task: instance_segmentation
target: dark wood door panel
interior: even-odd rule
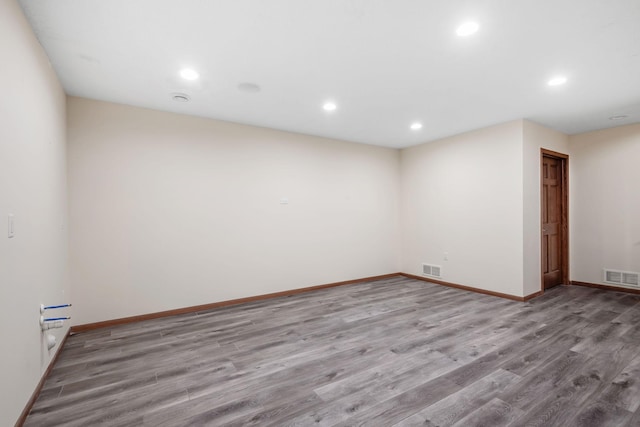
[[[542,262],[543,284],[545,289],[564,283],[566,275],[563,268],[566,264],[565,255],[565,244],[566,212],[565,165],[565,159],[543,155],[542,162],[542,214]]]

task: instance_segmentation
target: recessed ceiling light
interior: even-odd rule
[[[413,130],[418,130],[422,128],[424,126],[420,123],[416,122],[412,124],[411,124],[410,128]]]
[[[567,82],[567,78],[564,76],[556,76],[549,80],[547,83],[549,86],[557,86],[565,84]]]
[[[335,103],[331,102],[327,102],[323,105],[323,109],[326,111],[332,111],[336,110],[337,106]]]
[[[238,90],[249,93],[255,93],[260,92],[261,88],[257,84],[246,82],[238,84]]]
[[[456,33],[459,36],[463,37],[471,35],[475,33],[479,30],[479,24],[476,22],[470,21],[462,24],[457,28]]]
[[[172,94],[171,95],[173,100],[177,102],[188,102],[191,100],[190,99],[189,95],[182,93],[174,93]]]
[[[628,116],[626,115],[617,115],[615,116],[608,117],[610,118],[608,119],[614,121],[621,120],[628,118]]]
[[[180,75],[183,79],[188,80],[195,80],[199,78],[199,73],[194,70],[189,68],[185,68],[181,70],[180,71]]]

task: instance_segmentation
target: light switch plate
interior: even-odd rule
[[[13,238],[15,235],[14,220],[14,216],[13,214],[9,214],[8,217],[8,238]]]

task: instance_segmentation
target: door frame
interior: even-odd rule
[[[543,188],[544,184],[543,165],[543,161],[544,157],[554,158],[560,161],[562,178],[561,183],[562,190],[561,205],[562,211],[560,229],[560,239],[562,264],[562,280],[564,285],[570,285],[569,274],[569,205],[568,201],[569,185],[568,175],[569,159],[568,155],[550,150],[541,148],[540,161],[540,223],[539,228],[541,245],[540,249],[541,293],[545,291],[544,285],[543,250],[544,238],[542,230],[543,224],[543,208],[544,204],[543,199]]]

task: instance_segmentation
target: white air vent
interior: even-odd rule
[[[634,272],[628,272],[615,270],[605,269],[604,272],[604,282],[617,285],[639,287],[639,283],[640,273]]]
[[[441,266],[432,265],[428,264],[422,264],[422,269],[423,275],[427,276],[440,278],[441,276]]]

